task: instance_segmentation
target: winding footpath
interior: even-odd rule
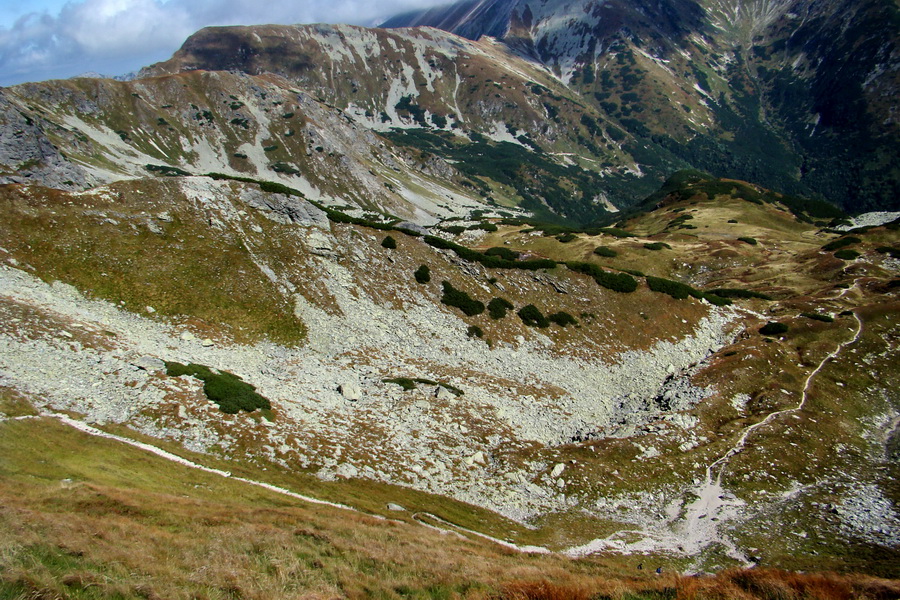
[[[727,469],[729,460],[744,449],[751,434],[782,416],[804,410],[813,380],[829,362],[837,356],[844,348],[857,342],[863,331],[863,323],[855,311],[853,315],[857,322],[857,328],[853,337],[839,345],[821,361],[805,380],[799,404],[794,407],[772,412],[764,419],[746,428],[733,446],[719,458],[705,468],[705,481],[693,492],[699,498],[688,506],[681,533],[685,550],[691,553],[695,553],[710,543],[717,541],[725,545],[729,556],[748,566],[752,564],[733,542],[721,533],[720,528],[723,524],[735,516],[743,502],[727,494],[722,485],[722,476]]]

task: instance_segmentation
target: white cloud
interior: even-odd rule
[[[273,23],[349,23],[370,25],[381,19],[407,10],[440,4],[441,0],[304,0],[129,0],[76,0],[66,3],[56,15],[34,12],[24,14],[9,27],[0,27],[0,85],[10,85],[21,82],[74,76],[89,71],[116,74],[127,72],[169,57],[189,35],[204,26]]]

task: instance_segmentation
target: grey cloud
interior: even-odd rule
[[[370,25],[380,19],[404,11],[446,3],[439,0],[383,0],[376,2],[357,0],[268,0],[262,3],[257,0],[83,0],[68,2],[56,16],[36,13],[26,14],[8,28],[0,27],[0,86],[43,79],[68,77],[91,71],[117,75],[169,57],[190,34],[204,26],[273,23],[348,23]]]

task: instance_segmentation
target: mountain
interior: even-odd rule
[[[867,205],[890,209],[896,162],[891,96],[895,80],[891,3],[547,3],[479,2],[403,17],[444,27],[380,28],[323,25],[208,28],[195,33],[173,57],[124,82],[92,77],[0,88],[0,499],[0,596],[25,597],[620,597],[896,598],[898,557],[900,550],[898,213],[845,214]],[[864,576],[801,575],[774,570],[863,572]],[[679,576],[721,571],[715,579]]]
[[[628,131],[646,151],[670,153],[692,165],[722,175],[752,180],[788,192],[828,198],[849,210],[897,207],[898,171],[897,155],[898,125],[894,99],[898,91],[898,36],[900,17],[896,3],[882,0],[817,2],[794,0],[741,2],[725,0],[644,2],[632,1],[557,0],[552,2],[488,1],[462,3],[387,20],[384,27],[436,26],[473,39],[489,34],[552,69],[555,75]]]

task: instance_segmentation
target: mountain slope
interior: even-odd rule
[[[467,2],[388,20],[384,26],[433,25],[475,39],[482,35],[497,35],[512,47],[550,67],[566,83],[615,117],[614,103],[622,105],[626,93],[638,91],[633,105],[651,109],[637,114],[640,123],[623,122],[649,148],[668,151],[696,167],[761,183],[785,192],[816,195],[835,201],[850,210],[895,207],[900,172],[894,150],[898,139],[898,121],[890,100],[898,93],[898,36],[900,17],[896,4],[879,0],[818,2],[800,0],[740,2],[727,1],[605,2],[563,0],[549,2]],[[671,102],[689,112],[686,116],[667,109]],[[656,94],[670,98],[670,102],[653,102]],[[617,64],[631,67],[624,74]]]

